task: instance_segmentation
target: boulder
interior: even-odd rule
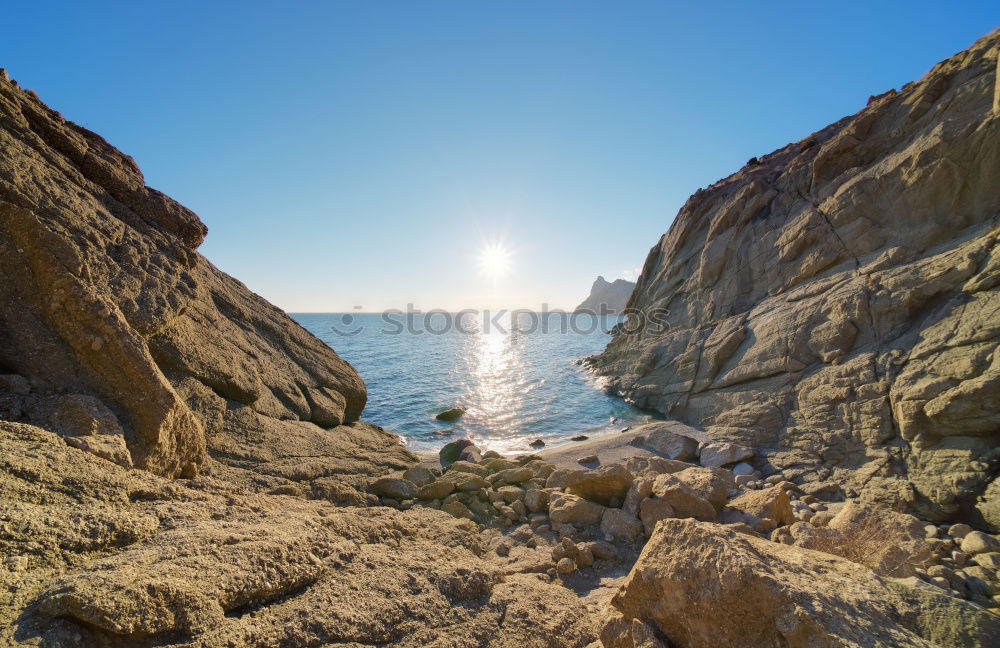
[[[554,525],[567,524],[577,524],[582,525],[597,524],[601,522],[606,507],[586,499],[570,494],[559,493],[551,495],[549,506],[549,518]]]
[[[993,537],[981,531],[970,531],[962,537],[960,548],[964,553],[974,556],[981,553],[994,552],[1000,550],[1000,541]]]
[[[460,439],[444,445],[439,452],[439,459],[442,466],[446,467],[451,465],[458,461],[467,461],[470,463],[478,463],[482,460],[479,450],[471,440],[467,439]]]
[[[702,447],[699,460],[702,466],[711,467],[719,467],[737,463],[753,457],[755,453],[752,449],[733,443],[717,442],[707,444]]]
[[[613,508],[607,508],[604,512],[601,522],[601,532],[606,536],[610,535],[620,541],[631,542],[642,536],[644,525],[635,515],[621,509]]]
[[[736,488],[734,474],[727,470],[720,468],[692,467],[673,474],[676,478],[687,486],[690,490],[711,503],[718,512],[725,505],[728,499],[730,489]]]
[[[787,492],[778,485],[759,490],[751,490],[729,502],[728,506],[761,519],[772,519],[779,525],[785,525],[792,524],[795,520]]]
[[[376,495],[401,501],[416,498],[418,491],[417,486],[413,483],[405,479],[389,477],[382,477],[371,484],[371,491]]]
[[[658,522],[662,520],[675,517],[675,512],[672,506],[666,500],[655,497],[647,497],[640,502],[638,511],[646,537],[652,536]]]
[[[419,487],[429,484],[435,480],[434,474],[428,469],[426,467],[417,465],[409,468],[403,473],[402,478],[407,480],[413,483]]]
[[[435,419],[447,422],[453,422],[457,420],[467,412],[467,408],[459,406],[461,407],[450,408],[435,415]]]
[[[634,647],[631,636],[621,630],[633,621],[651,625],[657,636],[684,648],[719,648],[755,646],[996,646],[1000,640],[1000,618],[974,605],[952,597],[932,585],[884,580],[865,567],[837,557],[765,540],[721,526],[689,520],[667,519],[659,523],[637,562],[614,598],[602,623],[601,637],[606,648]]]
[[[594,470],[577,471],[567,475],[565,482],[565,488],[567,492],[604,505],[609,505],[613,499],[621,503],[633,481],[633,475],[620,463]]]
[[[662,457],[667,459],[688,462],[695,460],[698,455],[698,440],[689,436],[685,436],[677,432],[691,428],[672,422],[657,422],[631,428],[630,432],[637,434],[637,443],[641,437],[641,445],[650,449]]]
[[[453,481],[446,479],[441,479],[419,487],[417,493],[417,498],[426,501],[443,499],[452,493],[455,489],[455,485]]]
[[[716,517],[716,508],[693,489],[675,475],[665,474],[657,477],[654,481],[652,488],[652,496],[662,500],[669,504],[673,511],[674,517],[683,518],[693,518],[705,521],[714,521]]]

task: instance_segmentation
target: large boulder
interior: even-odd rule
[[[640,326],[638,315],[588,364],[608,380],[608,389],[638,405],[705,429],[711,440],[701,451],[702,465],[725,465],[755,454],[755,466],[810,473],[839,482],[849,497],[864,491],[912,504],[936,523],[960,517],[1000,530],[994,454],[1000,429],[1000,246],[996,243],[1000,216],[1000,133],[995,95],[999,30],[933,67],[922,79],[874,97],[859,111],[752,162],[691,196],[650,252],[629,304],[657,327]],[[887,483],[906,480],[910,493]]]
[[[657,637],[686,648],[849,646],[893,647],[972,646],[999,645],[1000,619],[984,609],[948,595],[936,587],[915,581],[903,582],[883,579],[861,565],[830,555],[768,541],[717,525],[688,520],[668,519],[660,522],[619,592],[614,597],[600,632],[605,648],[633,647],[633,621],[648,625]]]
[[[661,500],[669,505],[673,512],[673,516],[680,518],[693,518],[704,521],[712,521],[716,519],[716,509],[708,500],[703,497],[701,491],[690,486],[675,475],[665,474],[657,477],[652,484],[650,497]]]
[[[586,470],[576,471],[568,475],[565,481],[565,488],[567,492],[604,505],[609,505],[614,501],[620,505],[633,481],[633,475],[620,463],[594,470]]]
[[[759,519],[771,519],[779,526],[791,524],[795,520],[790,501],[787,491],[779,486],[773,486],[765,489],[749,491],[740,496],[735,498],[728,503],[729,507],[751,515]]]
[[[39,399],[58,393],[90,399],[90,405],[72,412],[60,404],[52,415],[78,446],[122,443],[80,434],[80,412],[102,410],[90,421],[115,421],[133,465],[167,476],[194,477],[211,454],[226,472],[254,471],[247,483],[345,475],[359,488],[366,476],[404,467],[413,460],[390,432],[356,423],[367,401],[364,383],[350,365],[284,313],[212,265],[197,251],[208,231],[196,214],[147,185],[135,161],[94,133],[67,120],[1,74],[0,83],[0,293],[0,373],[24,376]],[[19,411],[25,420],[46,425],[50,414],[42,401]]]

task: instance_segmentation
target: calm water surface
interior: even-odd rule
[[[618,318],[554,313],[520,315],[517,326],[511,326],[510,315],[498,320],[501,326],[486,323],[482,315],[422,315],[336,314],[292,314],[294,319],[334,349],[357,369],[368,387],[368,403],[363,418],[399,434],[413,450],[434,449],[455,438],[472,437],[481,447],[503,451],[527,451],[529,441],[540,437],[550,447],[581,433],[594,436],[619,430],[634,423],[650,420],[650,415],[602,392],[600,380],[577,363],[580,358],[601,351],[610,339],[606,332]],[[468,412],[453,424],[435,420],[434,414],[456,406],[468,407]]]

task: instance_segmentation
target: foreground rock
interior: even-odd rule
[[[743,460],[756,450],[755,467],[808,472],[818,481],[836,480],[850,497],[865,491],[892,504],[913,505],[937,522],[960,518],[984,529],[1000,530],[1000,486],[993,463],[1000,427],[1000,289],[1000,247],[996,244],[1000,213],[1000,131],[995,96],[999,34],[995,32],[932,69],[923,79],[870,99],[865,109],[761,158],[731,176],[693,194],[647,259],[630,304],[650,315],[657,308],[670,325],[665,332],[626,327],[590,365],[611,379],[611,389],[637,404],[705,428],[716,444],[701,456],[717,465]]]
[[[212,456],[216,472],[272,487],[288,480],[305,482],[337,475],[357,490],[370,477],[413,461],[389,432],[357,422],[366,401],[365,386],[354,370],[329,348],[282,312],[212,265],[196,251],[208,231],[195,214],[147,185],[135,162],[99,136],[68,121],[7,78],[0,73],[0,287],[0,374],[13,377],[0,380],[0,418],[53,426],[78,447],[167,476],[195,477]],[[66,427],[57,423],[67,398],[89,399],[91,419],[103,422],[101,431],[82,433],[90,425]],[[88,414],[78,407],[77,419]]]
[[[660,523],[613,603],[600,632],[606,648],[624,648],[638,645],[663,646],[658,637],[685,648],[712,648],[758,646],[985,646],[1000,643],[1000,618],[919,581],[894,581],[881,578],[863,566],[826,554],[770,542],[713,525],[689,520],[666,520]],[[636,643],[636,635],[649,638],[647,644]]]

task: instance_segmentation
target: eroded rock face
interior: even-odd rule
[[[329,446],[352,445],[343,439],[358,439],[358,457],[385,449],[393,468],[408,457],[389,449],[396,441],[377,428],[348,427],[359,418],[367,397],[362,380],[333,351],[277,309],[216,268],[196,251],[208,231],[195,214],[147,185],[135,162],[93,133],[73,124],[7,79],[6,73],[0,75],[0,280],[0,373],[26,377],[32,393],[2,398],[5,417],[43,422],[52,414],[41,400],[53,393],[83,394],[100,400],[120,422],[131,459],[136,466],[168,476],[193,476],[205,461],[206,450],[221,461],[246,468],[264,465],[266,474],[282,474],[281,458],[311,456],[324,435],[337,438]],[[352,471],[351,466],[331,460],[312,471],[316,476]]]
[[[757,467],[798,470],[815,478],[840,480],[850,495],[867,488],[873,496],[916,506],[935,521],[962,516],[997,529],[995,473],[1000,422],[1000,248],[996,245],[1000,220],[1000,118],[994,105],[999,35],[997,31],[935,67],[921,80],[872,99],[863,110],[767,156],[692,196],[647,259],[630,305],[647,313],[657,310],[670,325],[657,331],[626,328],[590,364],[612,380],[613,389],[635,403],[703,427],[713,440],[757,450]]]
[[[660,522],[605,616],[601,637],[606,648],[623,648],[636,645],[637,624],[641,635],[688,648],[768,646],[967,646],[992,645],[1000,640],[1000,621],[995,615],[916,580],[903,582],[880,578],[865,567],[831,555],[768,541],[722,527],[691,520],[667,519]]]
[[[145,471],[128,470],[64,444],[61,436],[34,426],[0,421],[0,501],[0,551],[16,568],[0,565],[0,645],[90,647],[115,646],[184,646],[265,648],[312,645],[369,645],[428,646],[440,641],[450,645],[530,645],[540,634],[554,638],[549,645],[582,648],[595,638],[585,611],[572,591],[531,574],[505,574],[486,554],[484,543],[474,524],[423,507],[403,513],[386,508],[347,508],[299,496],[255,493],[220,479],[169,480]]]

